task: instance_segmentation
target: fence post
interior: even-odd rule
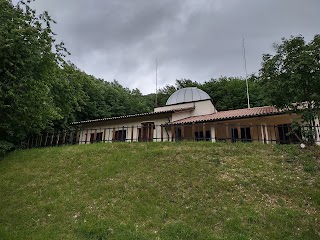
[[[60,135],[60,129],[57,134],[56,145],[57,147],[59,145]]]
[[[63,135],[62,144],[65,144],[66,136],[66,130],[63,130]]]
[[[45,139],[44,147],[45,146],[47,146],[47,142],[49,133],[47,132]]]
[[[225,126],[226,126],[226,142],[228,142],[230,133],[229,129],[229,125],[227,122]]]
[[[144,141],[144,127],[142,124],[141,129],[141,138],[140,136],[141,141]]]
[[[52,133],[50,144],[51,147],[53,144],[54,134],[54,130]]]
[[[72,144],[73,140],[73,132],[74,131],[70,130],[69,135],[69,143]]]
[[[113,128],[112,137],[112,141],[116,140],[115,139],[115,135],[116,133],[115,128]]]
[[[181,140],[184,140],[184,133],[185,127],[183,123],[181,126]]]
[[[162,124],[160,125],[161,129],[160,132],[161,130],[160,134],[161,136],[160,135],[161,139],[161,142],[163,142],[163,125]]]
[[[171,124],[171,140],[173,143],[175,134],[174,128],[173,124],[172,126]]]
[[[79,144],[80,136],[80,129],[78,128],[76,132],[76,144]]]
[[[104,128],[103,137],[103,141],[105,144],[106,136],[106,128]]]
[[[40,147],[42,147],[42,142],[43,134],[40,134]]]
[[[206,127],[204,122],[202,127],[203,137],[203,141],[206,141]]]
[[[93,143],[96,143],[97,131],[97,129],[94,130]]]
[[[85,137],[85,142],[84,140],[85,144],[87,144],[87,140],[89,132],[89,129],[87,127]]]
[[[192,138],[194,142],[195,140],[195,124],[193,121],[192,126]]]
[[[131,131],[131,142],[133,142],[133,138],[134,130],[134,126],[132,126]]]

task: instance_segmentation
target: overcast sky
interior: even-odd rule
[[[70,60],[78,67],[87,73],[108,81],[117,80],[124,86],[130,88],[138,88],[145,94],[155,91],[155,63],[158,58],[158,84],[160,88],[168,84],[174,84],[176,79],[186,78],[201,82],[222,76],[245,76],[243,56],[242,39],[245,39],[247,65],[248,74],[257,73],[261,67],[262,53],[273,53],[272,43],[280,42],[282,37],[302,34],[308,42],[316,34],[320,34],[320,0],[270,0],[266,1],[256,0],[37,0],[32,5],[39,13],[45,10],[58,22],[53,28],[58,35],[57,40],[63,40],[71,53]]]

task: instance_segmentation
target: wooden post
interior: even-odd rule
[[[182,124],[181,129],[181,140],[184,140],[184,132],[185,128],[184,124]]]
[[[228,142],[230,133],[229,130],[229,124],[227,123],[225,124],[226,128],[226,142]]]
[[[106,138],[106,128],[104,128],[103,135],[103,142],[105,142]]]
[[[43,136],[44,135],[40,134],[40,142],[39,140],[40,144],[40,148],[42,145],[42,140]]]
[[[107,142],[111,141],[110,140],[110,135],[111,137],[110,131],[111,133],[111,128],[109,126],[108,131],[108,135]]]
[[[133,142],[133,138],[134,130],[134,126],[132,126],[131,133],[131,142]]]
[[[54,134],[54,130],[51,137],[50,146],[54,145],[53,144]]]
[[[44,145],[45,147],[47,144],[48,136],[48,132],[47,132]]]
[[[33,148],[34,136],[32,136],[31,141],[31,147],[29,148]]]
[[[35,147],[38,147],[38,140],[39,136],[37,134],[35,137]]]
[[[172,136],[171,137],[171,141],[173,142],[175,138],[175,128],[173,124],[171,127],[171,132]]]
[[[63,130],[63,135],[62,144],[65,144],[66,136],[66,130]]]
[[[88,135],[89,133],[89,129],[87,127],[85,137],[85,144],[87,144]]]
[[[58,131],[56,142],[56,146],[60,145],[59,144],[60,136],[60,131]]]
[[[195,141],[195,124],[193,121],[192,126],[192,140]]]
[[[203,141],[206,141],[206,127],[204,122],[202,127],[203,135]]]
[[[146,131],[146,139],[147,143],[149,140],[150,129],[149,128],[149,124],[147,124]]]
[[[275,143],[276,143],[280,142],[278,128],[277,130],[275,125],[274,124],[273,128],[275,135]]]
[[[94,130],[93,143],[96,143],[97,131],[97,129]]]
[[[113,135],[112,140],[113,142],[115,139],[115,134],[116,132],[114,127],[113,130],[112,137]]]
[[[69,143],[72,144],[73,140],[73,132],[74,131],[70,130],[69,135]]]
[[[161,136],[161,142],[163,142],[163,125],[159,126],[161,127],[161,134],[160,132]]]
[[[144,136],[144,125],[142,125],[141,128],[141,138],[140,136],[141,141],[145,141]]]
[[[80,134],[80,129],[77,129],[76,134],[76,144],[79,144]]]

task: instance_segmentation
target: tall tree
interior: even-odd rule
[[[222,77],[218,79],[212,79],[206,82],[198,87],[203,90],[209,94],[212,99],[214,103],[216,108],[220,111],[243,108],[247,107],[246,83],[244,79],[235,77]],[[266,104],[263,97],[261,85],[255,76],[251,76],[248,80],[249,89],[250,95],[250,105],[253,107],[261,106]]]
[[[27,133],[39,131],[52,123],[52,120],[60,117],[57,109],[55,106],[50,90],[55,78],[56,66],[60,63],[65,52],[64,44],[59,44],[55,45],[54,35],[51,30],[51,24],[53,21],[47,12],[37,15],[29,6],[30,0],[26,2],[20,1],[15,7],[10,0],[0,0],[0,115],[0,141],[15,143],[22,139]],[[52,46],[56,46],[56,51],[52,52]]]
[[[301,113],[303,121],[312,125],[315,117],[319,116],[320,104],[320,35],[316,35],[308,44],[301,35],[295,37],[293,36],[288,39],[283,38],[281,44],[274,44],[274,48],[276,52],[274,55],[266,54],[263,57],[262,67],[260,71],[260,77],[264,84],[269,102],[279,108],[286,109],[294,112]],[[310,131],[309,136],[314,135]]]

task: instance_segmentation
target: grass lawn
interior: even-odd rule
[[[0,161],[0,239],[167,239],[320,239],[320,147],[301,150],[298,146],[287,146],[239,143],[235,144],[196,142],[182,142],[180,143],[124,143],[80,145],[16,151]]]

